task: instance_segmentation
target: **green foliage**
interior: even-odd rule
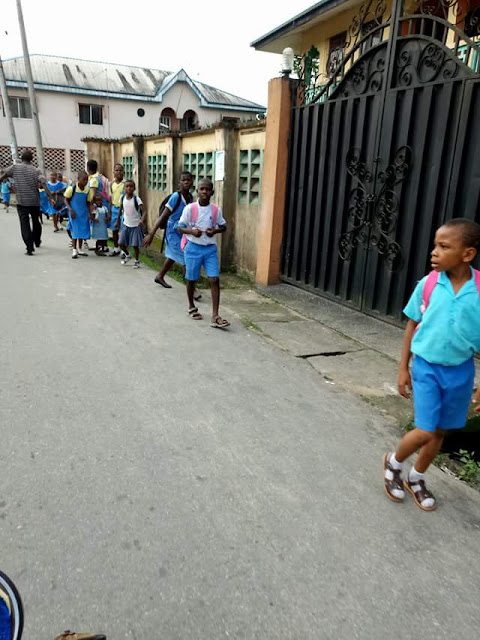
[[[473,457],[473,451],[472,453],[462,449],[459,451],[460,455],[460,459],[461,467],[458,472],[458,475],[460,479],[471,485],[474,485],[480,477],[480,463],[476,461]]]

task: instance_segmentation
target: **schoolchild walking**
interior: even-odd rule
[[[100,193],[97,193],[95,198],[94,207],[94,217],[92,225],[92,239],[96,240],[95,252],[97,256],[102,257],[106,255],[105,250],[108,240],[108,222],[109,212],[102,202],[102,197]]]
[[[184,236],[183,242],[186,270],[187,294],[189,307],[188,314],[193,320],[203,320],[202,316],[195,305],[194,299],[196,283],[200,276],[202,265],[210,282],[212,297],[212,314],[210,326],[214,328],[225,329],[231,324],[219,315],[220,290],[219,269],[219,264],[217,252],[216,235],[225,232],[227,227],[223,214],[218,206],[210,202],[214,192],[212,180],[202,179],[197,185],[198,201],[185,206],[178,225],[178,229]]]
[[[59,213],[64,205],[64,197],[65,187],[62,182],[59,182],[57,178],[57,172],[52,171],[50,175],[50,179],[47,183],[48,188],[53,198],[53,202],[49,203],[48,216],[53,216],[54,232],[58,232],[63,230],[63,228],[59,222]]]
[[[193,176],[189,171],[183,171],[180,177],[180,189],[171,195],[167,202],[163,211],[150,233],[145,236],[144,245],[146,247],[150,246],[158,229],[165,228],[165,235],[166,245],[165,254],[166,260],[161,270],[153,280],[158,284],[168,289],[172,286],[165,281],[165,277],[175,263],[181,264],[185,275],[185,260],[184,253],[181,247],[182,234],[178,231],[177,226],[185,207],[194,200],[190,191],[193,185]]]
[[[117,163],[114,168],[114,178],[110,185],[111,198],[109,220],[109,225],[112,230],[112,236],[114,247],[110,253],[110,257],[114,257],[120,255],[119,240],[119,229],[115,227],[118,216],[119,215],[121,199],[125,192],[124,171],[123,165]],[[121,227],[121,221],[120,219],[119,228]]]
[[[431,258],[432,272],[418,283],[404,311],[408,319],[399,372],[399,394],[406,398],[413,389],[415,428],[402,438],[396,451],[384,455],[384,487],[386,495],[394,502],[403,502],[406,490],[411,494],[416,504],[424,511],[433,511],[437,506],[437,500],[426,487],[425,473],[441,448],[446,430],[462,429],[465,425],[473,390],[475,370],[473,355],[480,350],[480,273],[471,266],[480,246],[480,225],[470,220],[459,218],[450,220],[437,230]],[[417,449],[420,453],[413,467],[406,477],[402,477],[403,464]],[[480,401],[480,387],[473,398],[474,402]],[[413,354],[413,361],[411,374],[408,367]]]
[[[11,192],[10,181],[7,179],[1,183],[1,189],[2,201],[5,207],[6,212],[8,213],[9,209],[10,201],[10,196]]]
[[[90,238],[90,209],[88,201],[89,192],[88,181],[88,174],[83,171],[78,173],[78,179],[75,185],[68,187],[65,193],[65,199],[69,212],[70,226],[70,230],[72,238],[72,258],[76,259],[80,256],[84,256],[88,255],[84,249],[84,242]]]
[[[121,197],[119,214],[115,223],[115,228],[118,229],[123,215],[123,220],[119,240],[119,244],[122,251],[121,256],[122,257],[121,264],[126,266],[132,257],[128,248],[133,247],[135,258],[133,268],[140,268],[139,255],[139,250],[143,243],[145,215],[142,201],[139,197],[135,195],[135,183],[132,179],[125,182],[125,195]]]

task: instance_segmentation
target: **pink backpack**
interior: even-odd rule
[[[439,276],[439,272],[431,271],[427,277],[423,287],[422,298],[422,304],[420,308],[422,315],[426,312],[434,289],[438,282]],[[473,269],[476,287],[480,296],[480,271]]]
[[[193,228],[198,220],[199,210],[199,206],[197,202],[191,204],[191,222]],[[217,223],[218,206],[212,203],[211,205],[211,209],[212,227],[216,229]],[[182,251],[184,251],[188,241],[187,235],[182,233],[181,243],[181,247]]]

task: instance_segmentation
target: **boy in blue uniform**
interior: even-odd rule
[[[203,179],[198,182],[198,202],[187,205],[183,210],[177,229],[186,236],[187,242],[184,248],[188,300],[189,304],[188,315],[195,320],[202,320],[202,317],[194,303],[195,285],[200,276],[202,265],[210,281],[212,296],[212,316],[210,326],[215,328],[224,329],[229,326],[229,322],[219,316],[220,287],[219,274],[219,264],[217,252],[216,235],[226,232],[226,222],[221,211],[217,206],[209,203],[214,193],[212,180]]]
[[[165,277],[175,263],[181,264],[185,275],[185,266],[184,253],[181,248],[181,244],[182,234],[178,231],[177,227],[184,209],[188,204],[192,203],[193,198],[190,192],[193,185],[193,177],[191,173],[187,171],[183,171],[180,177],[180,189],[171,195],[162,213],[151,232],[144,238],[144,247],[150,246],[157,231],[160,227],[162,220],[166,220],[165,234],[166,246],[165,254],[166,260],[161,270],[153,280],[158,284],[168,289],[172,286],[165,281]],[[197,295],[195,299],[199,299]]]
[[[64,205],[63,194],[65,190],[63,183],[58,181],[57,176],[57,172],[52,171],[50,175],[50,179],[47,183],[48,188],[53,197],[54,202],[49,204],[48,215],[53,215],[54,232],[58,232],[64,229],[59,223],[59,212]]]
[[[116,222],[119,214],[122,196],[125,194],[124,170],[122,164],[116,164],[114,168],[114,179],[110,185],[111,198],[109,220],[108,219],[109,226],[112,230],[112,236],[114,247],[109,255],[112,257],[120,255],[119,240],[119,230],[116,226]],[[121,227],[121,219],[118,227]]]
[[[474,383],[475,370],[473,357],[480,349],[480,275],[470,267],[480,246],[480,225],[470,220],[460,218],[449,221],[437,230],[431,261],[434,272],[419,282],[404,311],[409,320],[406,328],[399,375],[399,394],[407,398],[413,384],[415,428],[403,437],[396,452],[384,455],[384,488],[387,495],[393,502],[402,502],[407,489],[422,510],[431,511],[437,507],[436,497],[426,488],[424,474],[440,450],[446,430],[459,429],[465,426]],[[404,461],[419,449],[419,456],[404,482],[401,475]],[[474,402],[480,401],[480,387],[474,397]],[[409,372],[409,363],[413,353],[412,377]]]

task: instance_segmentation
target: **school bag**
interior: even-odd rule
[[[104,176],[99,174],[98,178],[99,182],[99,186],[97,190],[102,196],[102,201],[108,203],[110,202],[111,198],[110,181]]]
[[[431,271],[427,277],[424,284],[422,294],[422,304],[420,308],[421,313],[424,315],[427,309],[434,289],[438,282],[440,273],[436,271]],[[473,269],[475,282],[479,296],[480,294],[480,271]]]
[[[164,212],[167,204],[171,197],[177,193],[180,195],[175,206],[172,211],[170,215],[174,213],[180,205],[182,201],[182,198],[179,190],[171,194],[164,199],[161,203],[159,207],[159,214],[160,222],[159,229],[166,229],[168,219],[167,217],[161,218]]]
[[[138,213],[139,209],[140,206],[138,201],[137,196],[133,195],[134,204],[136,212]],[[125,198],[125,194],[124,193],[121,197],[120,202],[120,207],[123,208],[123,202]]]
[[[193,227],[198,219],[199,211],[199,207],[198,202],[192,203],[191,216],[191,223]],[[214,204],[210,204],[211,208],[212,226],[214,229],[217,225],[218,206]],[[187,235],[182,233],[181,246],[182,251],[184,251],[188,241]]]

